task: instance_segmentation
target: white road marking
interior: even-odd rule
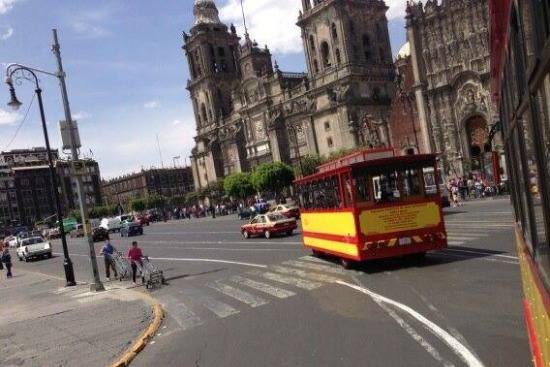
[[[149,259],[159,261],[191,261],[204,262],[225,263],[239,265],[248,266],[252,267],[267,268],[267,265],[258,264],[242,262],[223,260],[210,259],[194,258],[167,258],[153,257],[149,257]]]
[[[305,268],[314,270],[327,272],[340,275],[347,275],[347,271],[341,268],[332,267],[327,265],[318,264],[314,264],[302,262],[301,261],[289,260],[290,261],[285,261],[281,264]]]
[[[255,281],[250,279],[239,276],[234,276],[229,279],[238,284],[244,285],[262,292],[266,293],[275,297],[283,299],[295,295],[296,293],[277,287],[264,283]]]
[[[174,318],[179,325],[184,330],[203,324],[203,322],[186,306],[174,297],[169,295],[168,296],[164,296],[159,299],[164,306]]]
[[[465,241],[456,241],[450,240],[450,241],[448,240],[447,242],[448,246],[458,246],[462,245],[466,243]]]
[[[319,282],[315,282],[283,275],[270,272],[264,272],[257,270],[253,270],[248,272],[248,274],[262,277],[267,279],[276,281],[281,283],[288,284],[304,289],[308,290],[312,290],[321,287],[323,284]]]
[[[497,254],[487,251],[480,250],[478,251],[469,250],[461,249],[457,249],[447,248],[446,251],[450,251],[468,253],[475,254],[483,256],[487,256],[496,257],[515,260],[519,260],[520,259],[516,256],[507,255]]]
[[[179,292],[198,301],[208,309],[217,315],[218,317],[223,318],[239,313],[239,311],[231,306],[227,304],[222,302],[202,291],[198,290],[194,288],[187,288]]]
[[[245,241],[226,240],[224,241],[195,241],[188,239],[184,242],[180,240],[174,240],[170,241],[166,240],[154,240],[140,239],[140,244],[181,244],[206,245],[251,245],[251,240]],[[295,246],[303,244],[301,241],[258,241],[254,240],[254,244],[267,245],[276,245]],[[182,236],[186,235],[186,233],[179,234]]]
[[[269,303],[269,301],[260,297],[255,296],[249,293],[233,287],[224,284],[219,281],[212,282],[208,282],[206,285],[211,288],[216,290],[221,293],[244,303],[252,307],[256,307],[264,305]]]
[[[329,275],[314,273],[297,269],[293,269],[275,265],[270,268],[280,273],[290,275],[298,276],[304,278],[310,279],[316,281],[332,283],[340,280],[339,278]]]
[[[366,288],[353,284],[342,281],[336,283],[349,287],[367,295],[377,302],[381,302],[395,307],[405,312],[425,326],[433,334],[448,345],[469,367],[484,367],[483,363],[466,347],[446,331],[417,312],[410,307],[403,304],[380,295]]]
[[[446,250],[442,251],[434,252],[434,254],[451,257],[473,260],[479,260],[493,262],[497,262],[503,264],[518,265],[519,263],[520,262],[516,262],[508,261],[492,258],[488,256],[482,257],[484,256],[478,256],[464,255],[453,253],[449,253],[443,252]]]
[[[487,236],[487,234],[485,235],[476,235],[472,236],[466,235],[459,235],[451,234],[447,233],[447,235],[448,239],[456,241],[466,241],[477,240]]]
[[[374,299],[374,301],[396,321],[409,335],[423,347],[424,347],[429,354],[436,360],[441,363],[445,367],[454,367],[454,364],[447,360],[443,358],[437,349],[417,332],[414,328],[410,325],[394,311],[392,310],[381,301]]]

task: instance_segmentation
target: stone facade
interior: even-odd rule
[[[307,154],[327,155],[340,149],[368,145],[376,145],[389,140],[389,132],[384,122],[388,120],[390,103],[394,95],[394,73],[386,15],[387,7],[383,1],[373,0],[342,1],[338,0],[313,1],[303,0],[297,23],[301,30],[308,73],[283,72],[272,61],[268,46],[260,47],[246,32],[242,43],[235,29],[220,22],[215,4],[212,0],[196,0],[194,4],[195,24],[188,34],[184,32],[184,49],[188,62],[191,78],[187,85],[193,106],[197,128],[196,144],[191,157],[195,187],[205,187],[207,183],[237,172],[250,171],[260,164],[275,161],[283,161],[298,167],[299,158]]]
[[[488,2],[484,0],[429,0],[425,3],[413,1],[407,2],[407,38],[410,45],[410,55],[414,81],[413,87],[421,134],[421,153],[432,152],[440,154],[446,174],[461,174],[472,170],[483,172],[484,159],[489,152],[496,151],[500,156],[502,168],[504,156],[502,141],[498,135],[491,139],[498,121],[498,112],[490,97],[490,67],[488,23]]]

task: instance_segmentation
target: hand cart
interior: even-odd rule
[[[132,271],[131,266],[129,261],[122,252],[116,250],[111,254],[107,254],[109,259],[114,266],[118,274],[118,278],[120,281],[125,280],[131,279],[132,275]]]
[[[151,262],[147,256],[146,256],[141,259],[141,262],[136,262],[138,269],[141,273],[142,280],[147,288],[159,288],[166,283],[162,270],[157,269]]]

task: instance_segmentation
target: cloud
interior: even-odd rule
[[[12,36],[14,32],[13,28],[9,27],[0,27],[0,40],[6,40]]]
[[[88,112],[84,111],[80,111],[75,114],[72,115],[72,118],[75,120],[80,121],[91,118],[92,116]]]
[[[69,23],[73,30],[83,38],[103,38],[111,35],[111,32],[107,29],[105,25],[112,17],[112,10],[107,8],[103,9],[98,9],[83,11],[71,16]]]
[[[181,120],[177,119],[173,121],[172,120],[172,125],[174,126],[182,124],[184,122]]]
[[[258,42],[260,46],[267,45],[272,52],[283,54],[303,53],[303,46],[300,33],[300,29],[296,24],[299,10],[301,10],[300,2],[295,0],[244,0],[243,4],[246,17],[247,26],[250,37]],[[226,23],[234,23],[237,28],[240,35],[244,34],[240,0],[228,0],[227,4],[219,9],[222,21]],[[390,7],[387,13],[388,20],[405,17],[405,12],[406,2],[402,0],[386,0],[386,4]]]
[[[18,0],[0,0],[0,14],[3,14],[11,10],[16,2],[20,1]]]
[[[145,108],[152,109],[157,108],[159,105],[160,104],[156,101],[149,101],[151,102],[146,102],[144,105]]]
[[[22,118],[22,116],[15,112],[9,112],[0,108],[0,125],[8,125],[13,124],[18,121]]]

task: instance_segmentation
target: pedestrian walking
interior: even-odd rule
[[[118,276],[116,268],[111,260],[111,257],[114,253],[114,247],[110,242],[108,238],[105,242],[105,244],[102,248],[100,254],[104,256],[104,260],[106,276],[107,279],[110,279],[110,269],[112,268],[113,270],[115,279],[119,277]]]
[[[5,247],[2,252],[0,260],[3,263],[7,270],[7,278],[11,278],[12,276],[11,267],[12,269],[11,255],[9,252],[9,246],[5,246]]]
[[[136,283],[136,279],[137,267],[138,263],[141,267],[142,265],[142,260],[143,254],[141,250],[138,246],[138,245],[137,241],[133,241],[132,246],[129,250],[128,255],[128,259],[129,259],[131,263],[132,273],[132,278],[134,283]],[[144,278],[142,275],[142,282],[144,282]]]

